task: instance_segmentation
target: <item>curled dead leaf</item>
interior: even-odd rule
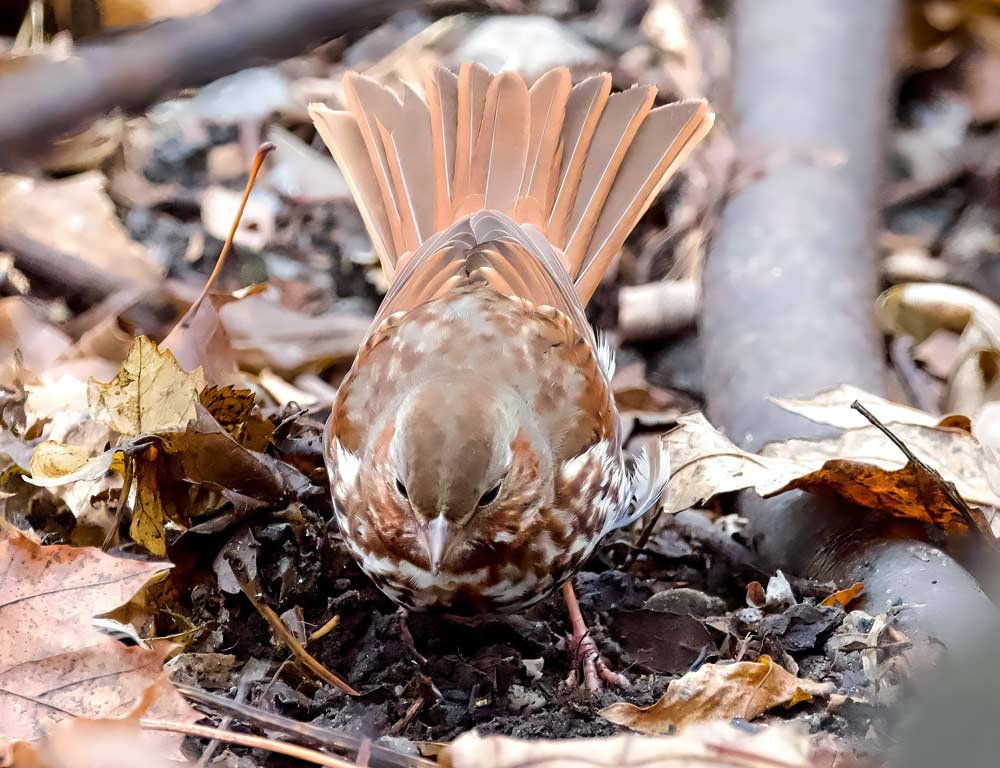
[[[772,708],[783,705],[790,707],[810,700],[815,696],[826,696],[834,690],[833,683],[821,683],[796,677],[776,664],[767,656],[761,656],[757,662],[740,662],[729,664],[708,664],[671,682],[661,699],[648,707],[642,708],[623,702],[610,705],[600,712],[601,716],[613,723],[647,734],[662,734],[693,724],[738,718],[752,720]]]

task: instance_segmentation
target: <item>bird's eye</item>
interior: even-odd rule
[[[478,505],[480,507],[489,505],[498,497],[501,486],[501,483],[497,483],[497,485],[483,494],[479,500]]]
[[[395,487],[397,491],[403,498],[408,500],[409,496],[407,490],[405,486],[399,478],[396,478],[395,483]]]

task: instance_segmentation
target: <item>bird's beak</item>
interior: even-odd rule
[[[426,530],[426,540],[432,575],[437,575],[445,554],[449,531],[449,523],[442,513],[428,523]]]

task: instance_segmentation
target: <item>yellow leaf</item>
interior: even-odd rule
[[[94,417],[123,435],[179,431],[184,429],[188,422],[195,418],[199,393],[205,386],[204,377],[200,368],[189,374],[184,372],[170,351],[161,352],[154,343],[143,335],[135,339],[126,359],[113,380],[104,384],[91,378],[88,388],[88,404]]]

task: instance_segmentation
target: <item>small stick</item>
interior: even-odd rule
[[[206,299],[219,276],[232,246],[234,238],[256,179],[266,157],[276,147],[268,142],[261,145],[255,153],[253,164],[238,211],[235,216],[226,240],[213,269],[201,292],[179,323],[179,328],[184,329],[189,326],[202,302]]]
[[[134,478],[134,472],[136,457],[126,455],[122,488],[119,497],[119,501],[113,522],[106,535],[101,547],[102,551],[107,551],[116,537],[127,506],[128,498]]]
[[[241,584],[244,593],[260,614],[264,617],[281,640],[313,673],[326,682],[338,688],[351,696],[360,696],[360,692],[355,689],[327,668],[307,651],[288,629],[277,614],[268,606],[262,603],[258,599],[245,584]]]
[[[329,750],[359,752],[364,741],[355,735],[294,720],[199,688],[175,681],[174,687],[187,699],[208,709],[237,718],[251,726],[283,733],[293,738],[307,741]],[[378,745],[372,745],[372,755],[380,764],[400,768],[434,768],[435,764],[427,759],[402,754]]]
[[[139,722],[142,727],[148,730],[178,733],[201,738],[211,739],[253,748],[257,748],[284,755],[318,765],[329,766],[329,768],[358,768],[358,763],[298,745],[257,736],[229,731],[200,725],[141,718]]]

